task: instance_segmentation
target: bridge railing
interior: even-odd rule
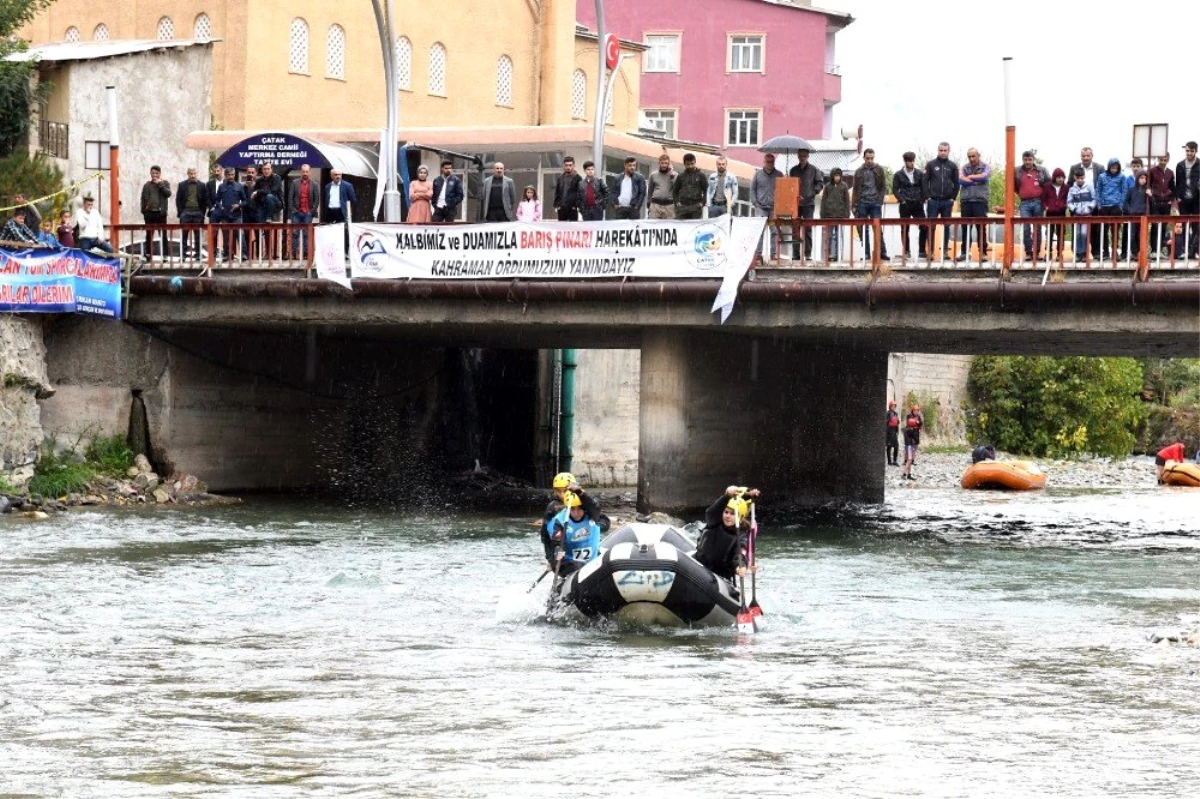
[[[169,269],[174,270],[194,268],[209,273],[223,268],[242,267],[261,269],[292,269],[309,271],[312,267],[312,247],[315,225],[272,223],[239,224],[181,224],[143,225],[123,224],[115,228],[111,244],[121,257],[143,265],[143,269]]]
[[[998,216],[927,219],[795,219],[786,217],[769,219],[762,247],[760,267],[830,267],[877,270],[886,262],[890,267],[933,268],[979,267],[1004,269],[1004,220]],[[1045,269],[1048,261],[1062,269],[1132,269],[1139,279],[1147,279],[1152,269],[1200,268],[1195,252],[1200,231],[1200,216],[1142,216],[1043,217],[1013,220],[1013,246],[1012,269]]]

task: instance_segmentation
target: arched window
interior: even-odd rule
[[[195,18],[194,25],[193,38],[200,40],[212,39],[212,27],[211,20],[206,13],[201,13]]]
[[[571,98],[571,114],[573,119],[585,119],[586,100],[587,90],[587,80],[586,75],[583,70],[577,68],[573,74]]]
[[[301,18],[295,18],[291,23],[290,29],[289,52],[289,72],[297,74],[309,74],[309,31],[307,23]]]
[[[506,55],[502,55],[497,62],[496,74],[495,99],[496,104],[505,107],[512,107],[514,68],[512,59]]]
[[[100,23],[95,28],[93,34],[93,40],[95,41],[104,42],[109,40],[109,30],[106,24]]]
[[[433,44],[430,51],[429,94],[439,96],[446,96],[447,52],[445,46],[439,42]]]
[[[412,88],[412,59],[413,51],[411,41],[406,37],[401,37],[396,41],[395,56],[397,89],[410,92]]]
[[[65,34],[64,41],[69,42],[79,42],[81,38],[79,28],[72,26],[66,30]]]
[[[157,40],[172,40],[174,37],[173,21],[169,17],[163,16],[159,21],[157,27]]]
[[[327,52],[326,77],[342,80],[345,76],[346,33],[340,25],[334,24],[327,31]]]

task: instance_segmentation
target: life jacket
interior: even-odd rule
[[[898,429],[900,424],[898,413],[889,410],[887,418],[887,427],[893,429]]]
[[[731,532],[719,524],[705,528],[698,542],[695,557],[700,563],[709,569],[723,576],[727,575],[731,554],[738,543],[738,535],[736,530]]]
[[[916,416],[911,415],[906,418],[906,426],[909,428],[918,428],[921,426],[921,422],[920,418]]]
[[[554,520],[555,540],[564,549],[564,561],[584,563],[598,556],[601,539],[601,533],[599,525],[587,515],[577,522],[570,518],[569,509],[564,508]],[[561,531],[561,540],[557,539]]]

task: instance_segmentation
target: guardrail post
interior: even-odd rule
[[[1149,247],[1149,233],[1148,210],[1144,210],[1141,216],[1139,235],[1139,251],[1137,277],[1138,281],[1144,281],[1148,279],[1149,257],[1148,253]]]
[[[207,270],[209,275],[211,275],[215,262],[216,253],[215,249],[216,241],[216,237],[213,225],[209,222],[205,227],[205,231],[207,250]]]
[[[871,268],[874,273],[878,273],[881,265],[881,255],[883,243],[881,234],[882,230],[881,219],[877,217],[871,217],[871,228],[874,239],[874,246],[871,257]]]

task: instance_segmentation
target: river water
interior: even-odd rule
[[[531,516],[340,509],[292,500],[251,499],[244,506],[159,512],[84,511],[39,522],[0,520],[0,795],[289,797],[294,796],[1195,796],[1200,794],[1200,649],[1149,644],[1149,631],[1195,625],[1200,608],[1200,493],[1178,489],[1049,491],[1025,496],[930,489],[893,492],[885,506],[815,517],[790,527],[772,526],[764,503],[759,596],[771,627],[740,640],[732,630],[648,631],[554,626],[538,620],[549,580],[525,594],[540,566]]]

